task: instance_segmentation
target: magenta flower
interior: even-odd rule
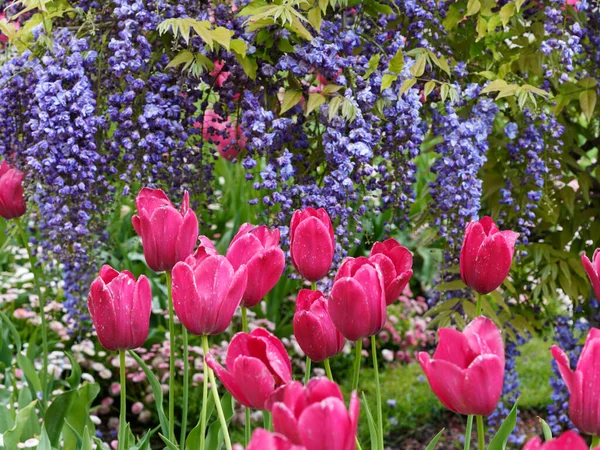
[[[198,236],[198,223],[196,215],[189,207],[189,194],[185,192],[180,212],[176,209],[163,191],[159,189],[145,188],[141,190],[136,199],[138,215],[133,216],[132,223],[137,233],[141,236],[146,262],[151,269],[157,272],[172,270],[176,263],[184,260],[193,253]]]
[[[265,409],[266,402],[276,388],[292,381],[292,371],[291,362],[285,348],[279,339],[265,329],[258,328],[249,333],[238,332],[232,339],[229,346],[226,359],[226,368],[224,368],[209,354],[206,358],[209,367],[214,370],[224,386],[238,402],[247,407],[258,409]]]
[[[150,284],[147,278],[143,275],[136,281],[134,276],[128,271],[119,272],[108,265],[104,265],[101,269],[98,277],[92,282],[88,298],[88,307],[100,342],[107,350],[121,350],[138,348],[144,343],[148,336],[152,299]]]
[[[557,438],[544,442],[537,436],[529,440],[523,448],[523,450],[588,450],[589,448],[584,439],[574,431],[567,431]],[[595,447],[595,450],[600,449],[600,447]]]
[[[593,256],[592,261],[583,253],[581,257],[583,266],[592,285],[596,298],[600,298],[600,249],[595,249]]]
[[[296,302],[296,310],[293,321],[294,334],[301,349],[312,361],[319,362],[332,357],[340,353],[343,349],[345,341],[344,337],[335,327],[329,315],[328,308],[328,303],[322,292],[306,289],[302,289],[298,294]]]
[[[479,220],[470,222],[467,226],[460,255],[460,272],[462,280],[466,285],[480,294],[487,294],[498,288],[506,278],[509,272],[513,257],[515,244],[520,234],[509,230],[499,231],[492,218],[486,216]]]
[[[584,347],[579,357],[575,371],[571,369],[569,358],[557,345],[552,346],[552,354],[557,363],[561,375],[570,393],[569,408],[569,417],[577,429],[583,433],[596,436],[600,436],[600,383],[598,383],[600,371],[600,329],[591,328],[587,336]]]
[[[491,414],[497,406],[503,386],[505,361],[504,346],[499,328],[489,319],[481,316],[474,319],[462,332],[448,328],[442,328],[438,330],[439,341],[432,360],[426,352],[418,353],[418,360],[426,376],[433,391],[444,406],[454,412],[465,415],[477,415],[486,416]]]
[[[247,450],[307,450],[306,447],[293,445],[286,437],[276,433],[272,433],[263,429],[256,429],[253,433],[251,440],[246,449]],[[234,447],[234,450],[243,450],[242,446]]]
[[[246,307],[252,307],[259,303],[278,282],[285,267],[285,256],[279,245],[280,233],[278,228],[271,230],[266,225],[256,226],[245,222],[240,228],[238,232],[229,245],[226,256],[236,270],[243,264],[247,266],[248,274],[248,281],[242,301],[242,305]]]
[[[390,238],[383,242],[378,242],[374,244],[370,253],[369,260],[378,265],[383,276],[386,295],[386,303],[389,307],[400,295],[407,285],[412,275],[412,268],[413,260],[412,253],[406,248],[402,246],[394,239]]]
[[[24,197],[24,190],[23,185],[24,175],[21,171],[10,165],[5,161],[0,162],[0,216],[7,220],[13,219],[24,215],[26,211],[26,205]]]

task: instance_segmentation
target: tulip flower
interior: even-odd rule
[[[247,407],[258,409],[265,409],[265,405],[268,399],[277,387],[287,384],[292,380],[292,373],[291,362],[285,348],[280,340],[265,329],[258,328],[249,333],[239,332],[231,339],[226,358],[226,370],[209,353],[206,357],[207,364],[216,374],[224,386],[238,402]]]
[[[322,292],[303,289],[298,294],[296,302],[296,310],[293,321],[294,334],[301,349],[312,361],[319,362],[323,361],[336,355],[341,352],[344,346],[345,340],[343,336],[335,327],[329,315],[328,308],[328,303]]]
[[[247,450],[308,450],[303,446],[297,446],[291,443],[286,437],[276,433],[272,433],[263,429],[257,429],[253,434],[250,442],[246,449]],[[234,450],[243,450],[242,446],[234,447]]]
[[[329,300],[329,312],[331,319],[336,327],[348,340],[355,341],[376,334],[383,328],[386,320],[386,297],[383,276],[378,266],[365,257],[351,258],[345,260],[340,267],[335,277]]]
[[[146,262],[151,269],[157,272],[172,270],[176,263],[184,260],[193,253],[198,236],[198,223],[196,215],[189,207],[189,194],[185,192],[180,212],[176,209],[163,191],[159,189],[145,188],[141,190],[136,199],[138,215],[133,216],[132,223],[137,234],[141,235]]]
[[[413,261],[412,254],[408,249],[402,246],[394,239],[390,238],[383,242],[378,242],[374,244],[370,253],[369,260],[378,265],[383,276],[386,295],[386,304],[390,305],[397,299],[405,288],[412,274],[412,265]]]
[[[280,233],[278,228],[271,230],[265,225],[256,227],[246,222],[240,228],[238,232],[229,245],[226,256],[236,271],[242,265],[246,265],[248,272],[248,282],[242,300],[242,307],[252,307],[259,303],[278,282],[285,267],[285,256],[279,245]]]
[[[220,334],[230,325],[234,313],[239,305],[247,283],[247,274],[246,265],[241,265],[235,272],[230,262],[224,256],[201,253],[199,260],[194,256],[189,256],[186,261],[177,263],[172,272],[173,282],[173,305],[178,318],[188,331],[198,336]]]
[[[109,265],[104,265],[101,269],[98,277],[92,282],[88,298],[88,307],[100,342],[107,350],[121,350],[138,348],[144,343],[148,336],[152,297],[150,284],[147,278],[142,275],[137,281],[133,275],[127,271],[118,272]]]
[[[600,385],[597,380],[600,372],[600,329],[592,328],[588,333],[584,347],[580,355],[575,371],[571,369],[569,358],[558,346],[552,346],[552,354],[557,363],[561,375],[570,393],[569,408],[569,418],[580,432],[600,437],[600,417],[598,413],[600,409]]]
[[[589,448],[584,439],[580,435],[573,431],[565,431],[560,437],[544,442],[537,436],[529,440],[523,448],[523,450],[588,450]],[[600,447],[596,447],[596,450],[600,449]]]
[[[480,316],[473,320],[462,333],[454,329],[442,328],[438,330],[439,341],[432,360],[426,352],[418,353],[418,360],[434,393],[447,409],[460,414],[484,416],[490,415],[496,407],[502,392],[505,362],[504,347],[499,329],[490,319]]]
[[[469,287],[482,295],[492,292],[500,286],[508,274],[512,262],[516,240],[520,234],[509,230],[499,231],[492,218],[486,216],[479,220],[470,222],[467,226],[460,255],[460,272],[463,282]]]
[[[356,436],[360,405],[355,392],[353,392],[348,411],[345,405],[341,390],[337,384],[325,378],[314,378],[309,381],[304,388],[299,382],[293,382],[278,389],[270,398],[268,404],[272,413],[274,430],[283,435],[293,444],[302,445],[311,450],[354,450],[356,445]]]
[[[297,271],[308,281],[315,282],[324,277],[330,270],[335,250],[335,238],[332,224],[328,214],[323,208],[316,210],[310,207],[300,211],[296,211],[293,215],[290,227],[290,251],[292,262]]]
[[[592,285],[596,298],[600,300],[600,249],[596,249],[593,255],[592,261],[584,254],[582,254],[582,263]]]
[[[22,184],[24,177],[24,173],[10,165],[5,161],[0,162],[0,216],[7,220],[17,218],[25,214],[26,208],[26,204],[24,198],[24,189]]]

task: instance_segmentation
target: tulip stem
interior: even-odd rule
[[[381,394],[381,390],[378,367],[377,356],[376,336],[372,334],[371,339],[371,347],[373,366],[375,378],[376,396],[378,429],[379,449],[384,450],[383,424],[382,407]]]
[[[251,431],[250,412],[250,408],[245,407],[245,443],[246,447],[249,443],[251,438]],[[243,306],[241,307],[242,315],[242,331],[246,333],[248,332],[247,308]]]
[[[305,373],[304,382],[305,386],[307,384],[310,378],[311,370],[311,360],[307,355],[306,360]]]
[[[215,378],[214,373],[210,367],[207,368],[210,379],[211,385],[211,389],[215,403],[215,405],[220,423],[222,432],[224,437],[225,445],[227,450],[232,450],[232,446],[228,430],[228,425],[226,420],[224,414],[220,400],[217,386]],[[206,357],[209,351],[208,340],[207,336],[205,334],[202,338],[202,342],[204,351],[205,359],[205,365],[206,363]]]
[[[205,448],[206,420],[207,412],[208,390],[208,372],[207,374],[208,366],[206,360],[207,353],[205,350],[204,354],[203,369],[203,389],[202,406],[200,422],[200,450],[204,450]]]
[[[328,380],[334,381],[333,378],[331,369],[329,359],[325,359],[324,362],[325,369],[327,376],[330,379]]]
[[[35,257],[31,250],[26,234],[24,225],[20,217],[14,219],[20,234],[23,244],[27,251],[29,261],[34,279],[34,284],[39,303],[40,316],[41,320],[42,348],[42,365],[41,382],[43,391],[42,394],[42,406],[45,410],[46,405],[48,386],[47,387],[48,367],[48,349],[47,324],[45,312],[45,298],[43,294],[42,295],[40,274],[38,270]]]
[[[268,411],[263,411],[263,418],[264,424],[263,422],[264,427],[266,430],[273,431],[272,422],[272,417],[270,412]]]
[[[242,331],[246,333],[248,332],[248,327],[247,312],[247,308],[243,306],[241,307],[242,315]]]
[[[312,283],[312,289],[313,291],[317,291],[317,284],[314,280]]]
[[[598,436],[592,436],[592,440],[591,444],[590,449],[591,450],[595,449],[597,446],[600,446],[600,437]]]
[[[119,428],[118,447],[120,450],[124,450],[126,448],[125,443],[126,421],[126,378],[125,355],[125,350],[119,350],[120,366],[120,411]]]
[[[477,417],[477,421],[478,443],[478,449],[480,450],[484,450],[485,446],[485,432],[484,425],[483,416],[478,415]]]
[[[175,399],[174,395],[175,391],[175,331],[174,314],[172,292],[172,280],[170,271],[166,271],[166,280],[168,292],[169,331],[170,347],[169,370],[169,440],[174,443],[176,443],[175,436],[175,417],[174,415]]]
[[[188,336],[187,328],[183,327],[183,361],[184,365],[183,368],[184,372],[183,377],[184,377],[183,384],[183,404],[182,419],[180,439],[180,449],[184,450],[187,430],[188,411],[189,383],[189,359]]]
[[[359,373],[361,364],[362,352],[362,339],[358,339],[355,344],[355,350],[354,371],[352,380],[352,391],[356,391],[358,387],[359,379]]]
[[[470,450],[470,445],[472,430],[473,419],[473,415],[468,415],[466,428],[465,433],[465,437],[464,450]]]
[[[478,293],[476,295],[477,302],[476,300],[476,312],[475,317],[478,317],[482,315],[482,295]]]

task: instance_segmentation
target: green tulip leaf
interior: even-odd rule
[[[428,445],[425,450],[434,450],[437,445],[438,442],[442,436],[445,430],[445,428],[442,428],[438,434],[434,437]]]
[[[505,450],[510,435],[513,431],[516,425],[517,419],[517,415],[518,399],[514,405],[512,409],[507,417],[503,422],[495,436],[492,439],[488,447],[488,450]]]

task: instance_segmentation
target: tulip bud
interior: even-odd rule
[[[523,450],[588,450],[589,448],[584,439],[575,432],[570,430],[565,432],[557,438],[544,442],[537,436],[529,440],[523,448]],[[600,447],[595,447],[595,450],[600,449]]]
[[[188,331],[196,335],[212,335],[222,333],[230,324],[234,313],[239,305],[247,283],[247,273],[246,266],[242,265],[235,272],[230,262],[223,255],[208,255],[205,248],[200,255],[189,256],[186,261],[177,263],[172,272],[173,288],[173,306],[178,318]]]
[[[502,284],[509,272],[513,257],[515,244],[520,234],[509,230],[499,231],[492,219],[486,216],[479,220],[470,222],[467,226],[460,255],[460,272],[463,282],[469,287],[482,295],[492,292]]]
[[[262,429],[256,429],[253,434],[251,440],[246,449],[247,450],[306,450],[306,448],[302,446],[298,446],[294,445],[284,436]]]
[[[570,393],[569,408],[569,417],[571,421],[580,432],[591,435],[600,436],[600,418],[597,413],[600,409],[600,386],[598,382],[598,376],[600,364],[600,329],[591,328],[587,336],[584,347],[579,357],[575,371],[571,369],[569,358],[558,346],[552,346],[552,353],[562,377]]]
[[[488,416],[495,410],[502,392],[505,362],[504,346],[499,329],[490,319],[480,316],[473,320],[462,333],[454,329],[442,328],[438,330],[439,341],[432,360],[426,352],[419,352],[418,357],[419,363],[427,377],[432,390],[445,407],[458,414]]]
[[[412,254],[408,249],[402,246],[394,239],[390,238],[383,242],[378,242],[374,244],[370,253],[369,260],[378,265],[383,276],[386,295],[386,304],[389,306],[398,298],[405,288],[412,275],[412,265],[413,261]]]
[[[196,215],[189,207],[189,194],[185,192],[180,212],[176,209],[163,191],[159,189],[142,188],[136,199],[138,215],[133,216],[132,223],[137,234],[141,236],[146,262],[151,269],[157,272],[172,270],[176,263],[184,260],[193,253],[198,236],[198,223]]]
[[[24,215],[26,211],[26,204],[24,198],[24,191],[22,183],[24,178],[23,172],[9,165],[5,160],[0,163],[0,216],[7,220],[13,219]]]
[[[303,289],[298,294],[296,302],[296,310],[293,321],[294,333],[298,343],[303,352],[313,361],[320,362],[336,355],[342,351],[344,346],[345,340],[343,336],[335,327],[329,315],[328,308],[328,303],[322,292]]]
[[[248,280],[241,304],[246,307],[252,307],[259,303],[278,282],[285,267],[285,256],[279,245],[280,233],[278,228],[271,230],[265,225],[256,227],[246,222],[241,227],[229,246],[226,256],[236,271],[242,265],[246,265],[248,272]]]
[[[290,251],[292,262],[297,271],[308,281],[315,282],[326,276],[331,267],[335,250],[335,238],[332,224],[328,214],[323,208],[317,210],[309,207],[302,211],[298,210],[293,214],[290,227]]]
[[[224,386],[238,402],[247,407],[257,409],[265,409],[266,402],[276,388],[292,381],[292,371],[291,362],[285,348],[280,340],[265,329],[258,328],[249,333],[238,332],[232,339],[229,346],[226,359],[226,368],[222,367],[210,354],[205,357],[209,366],[216,374]]]
[[[582,263],[592,285],[596,298],[600,300],[600,249],[595,249],[592,260],[591,262],[585,254],[582,254]]]
[[[360,404],[355,392],[352,393],[349,410],[345,406],[341,390],[337,384],[325,378],[314,378],[309,381],[305,388],[298,382],[293,382],[276,390],[269,400],[268,404],[273,416],[273,426],[275,431],[285,436],[293,444],[305,446],[307,449],[354,450],[355,446]]]
[[[138,348],[144,343],[148,336],[152,299],[150,284],[147,278],[143,275],[136,281],[134,276],[128,271],[118,272],[109,265],[105,265],[101,268],[99,276],[91,284],[88,300],[88,307],[100,342],[107,350],[121,350]]]
[[[378,266],[364,257],[357,258],[347,258],[340,267],[335,277],[329,300],[329,312],[331,319],[335,326],[348,340],[355,341],[376,334],[384,327],[386,319],[386,300],[383,276]]]

